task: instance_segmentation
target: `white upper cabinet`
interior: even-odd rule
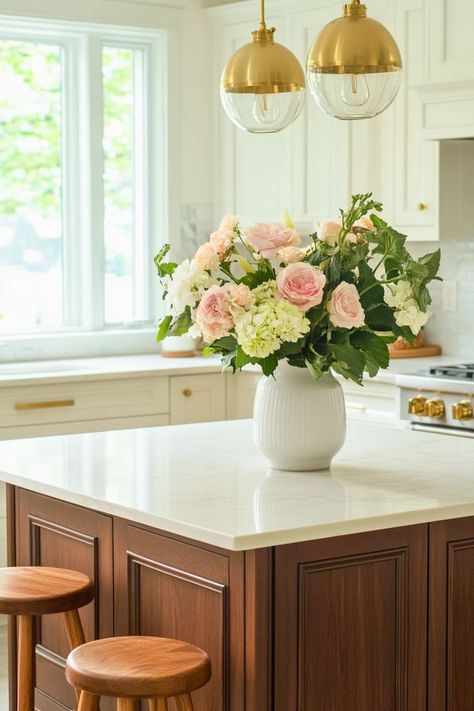
[[[255,221],[281,220],[285,209],[289,211],[296,224],[311,230],[315,220],[338,215],[338,208],[347,206],[350,189],[350,125],[330,118],[319,109],[308,94],[303,112],[293,125],[280,133],[253,135],[235,128],[219,105],[217,116],[219,139],[217,174],[217,213],[235,212],[245,225]],[[304,66],[307,54],[313,40],[322,27],[341,13],[341,3],[332,1],[314,9],[314,2],[276,2],[279,12],[267,18],[267,25],[278,28],[274,39],[292,49]],[[235,6],[212,12],[216,27],[216,92],[220,73],[233,52],[242,45],[250,41],[250,32],[258,26],[258,3],[246,4],[240,9]]]
[[[217,195],[217,220],[225,213],[238,214],[244,226],[257,221],[281,220],[285,209],[290,207],[288,204],[291,180],[288,170],[288,165],[290,158],[290,138],[288,130],[271,134],[251,134],[236,128],[226,114],[218,98],[217,124],[219,132],[218,164],[216,189]],[[251,41],[251,31],[258,27],[257,5],[252,15],[255,19],[248,21],[236,21],[224,15],[225,24],[219,24],[216,33],[218,51],[216,61],[217,65],[215,74],[216,92],[218,96],[220,74],[232,54],[241,46]],[[276,40],[283,43],[287,40],[285,36],[285,16],[269,16],[268,24],[277,26]]]
[[[429,79],[431,83],[461,82],[474,80],[474,45],[473,38],[474,16],[474,2],[470,0],[426,0],[427,19],[429,23]]]
[[[350,197],[350,122],[341,121],[327,115],[315,103],[311,96],[308,87],[305,107],[302,115],[290,130],[292,134],[292,161],[291,202],[294,220],[298,223],[310,227],[314,221],[338,216],[338,209],[347,207]],[[291,48],[305,67],[308,52],[315,38],[326,24],[341,15],[341,2],[331,2],[308,10],[297,11],[298,2],[291,17],[292,29],[292,40]]]
[[[439,240],[439,143],[425,138],[423,134],[423,106],[420,88],[426,81],[425,40],[425,27],[422,0],[396,0],[395,34],[401,50],[404,63],[404,74],[402,87],[387,118],[392,120],[393,186],[393,203],[391,219],[396,227],[402,232],[407,234],[410,240]]]

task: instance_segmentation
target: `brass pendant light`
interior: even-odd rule
[[[252,32],[252,41],[237,50],[226,65],[221,78],[221,99],[225,110],[230,119],[241,129],[253,133],[268,133],[280,131],[292,123],[300,114],[304,104],[305,94],[305,80],[303,68],[293,53],[282,45],[274,42],[275,28],[266,28],[264,0],[261,0],[261,15],[259,29]]]
[[[357,0],[352,0],[343,7],[343,16],[331,22],[323,28],[311,47],[307,62],[307,78],[311,93],[317,104],[329,114],[340,119],[360,119],[373,117],[381,113],[392,103],[400,88],[402,64],[400,52],[395,40],[388,30],[380,22],[367,17],[367,8]]]

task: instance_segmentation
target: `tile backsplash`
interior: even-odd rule
[[[444,286],[442,282],[435,282],[430,287],[433,299],[432,308],[433,313],[425,329],[428,343],[441,345],[445,354],[457,356],[468,362],[474,362],[474,240],[443,240],[439,243],[410,243],[409,248],[413,255],[418,257],[441,246],[442,258],[440,274],[446,282],[446,287],[454,288],[457,303],[450,305],[444,295]],[[454,281],[453,285],[447,284]]]

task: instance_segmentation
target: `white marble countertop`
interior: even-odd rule
[[[474,439],[430,434],[350,423],[346,444],[335,460],[331,472],[309,473],[272,472],[252,443],[252,421],[228,422],[40,438],[0,442],[0,480],[57,498],[231,550],[243,550],[417,523],[474,515]]]
[[[21,385],[33,385],[110,379],[137,377],[145,375],[161,375],[165,376],[198,373],[217,373],[222,371],[220,359],[216,357],[164,358],[158,354],[151,355],[135,355],[62,360],[13,363],[0,363],[0,388]],[[433,358],[413,358],[392,360],[388,369],[379,373],[374,380],[395,384],[395,377],[401,373],[412,372],[438,364],[456,363],[462,360],[453,356],[440,356]],[[248,366],[246,370],[260,370],[255,366]]]

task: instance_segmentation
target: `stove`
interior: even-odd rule
[[[406,420],[413,429],[462,436],[469,436],[474,437],[474,363],[465,364],[441,365],[417,372],[400,375],[396,377],[396,383],[400,388],[400,415],[402,420]]]

